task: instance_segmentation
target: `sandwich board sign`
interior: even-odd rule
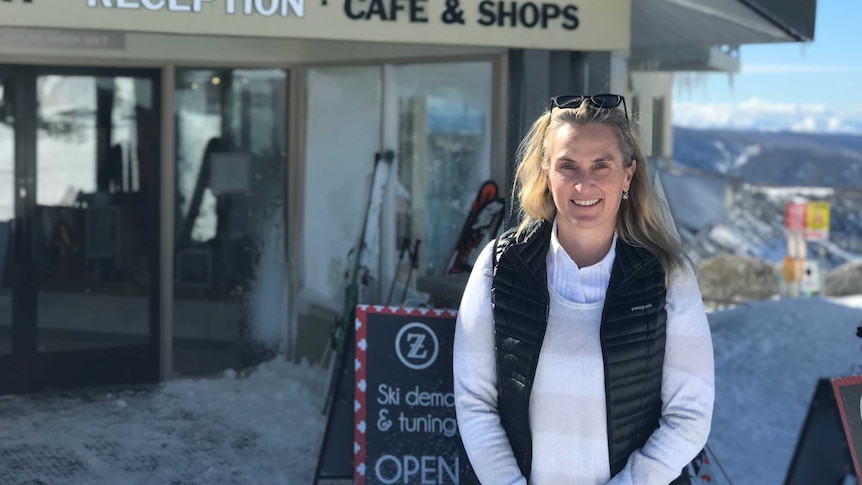
[[[461,443],[455,415],[452,368],[452,353],[456,315],[454,311],[389,307],[359,306],[356,313],[354,432],[354,483],[360,485],[409,483],[459,484],[466,470],[467,461]]]
[[[832,380],[832,383],[850,451],[858,481],[862,483],[862,446],[862,376],[852,376]]]

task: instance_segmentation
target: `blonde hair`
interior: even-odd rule
[[[622,110],[598,108],[586,100],[577,108],[555,108],[542,114],[534,123],[520,144],[517,154],[517,166],[513,191],[518,197],[520,204],[520,221],[516,238],[521,239],[532,224],[540,220],[552,222],[556,214],[556,209],[547,184],[547,173],[550,167],[550,153],[551,135],[563,125],[581,126],[595,123],[610,126],[616,135],[625,167],[630,167],[633,159],[638,163],[629,187],[629,199],[622,202],[617,216],[616,229],[618,237],[630,245],[647,249],[656,256],[665,272],[668,283],[675,269],[683,274],[687,273],[685,256],[679,241],[668,225],[664,207],[659,201],[652,189],[646,163],[633,124],[627,119]]]

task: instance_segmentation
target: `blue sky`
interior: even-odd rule
[[[726,74],[708,74],[686,81],[685,76],[677,76],[674,97],[675,123],[696,125],[706,109],[738,111],[743,109],[768,112],[774,116],[791,115],[799,122],[805,115],[813,113],[817,119],[808,121],[808,131],[862,131],[862,27],[862,0],[818,0],[814,42],[804,44],[792,43],[749,45],[740,47],[741,72],[730,77]],[[714,124],[722,124],[720,115]],[[832,117],[824,122],[822,117]]]

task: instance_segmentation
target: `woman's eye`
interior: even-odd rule
[[[596,169],[601,170],[610,168],[608,164],[603,163],[599,163],[594,166]]]

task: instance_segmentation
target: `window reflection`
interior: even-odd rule
[[[492,68],[489,62],[403,65],[394,68],[399,104],[399,144],[401,184],[409,191],[411,198],[399,201],[397,239],[422,239],[421,274],[437,274],[442,271],[480,185],[490,177],[491,107]]]
[[[174,330],[175,370],[187,374],[214,372],[227,368],[249,365],[271,356],[282,343],[287,317],[287,283],[285,253],[285,159],[287,76],[284,70],[179,70],[175,99],[177,127],[177,171]]]
[[[154,205],[156,185],[154,175],[157,162],[157,117],[153,110],[153,81],[141,78],[45,75],[37,78],[37,121],[36,208],[32,243],[38,289],[38,350],[42,352],[150,344],[150,273],[154,263],[153,235],[155,231]]]
[[[14,118],[12,110],[11,79],[0,75],[0,355],[11,353],[12,297],[10,261],[11,229],[11,224],[14,217]]]

